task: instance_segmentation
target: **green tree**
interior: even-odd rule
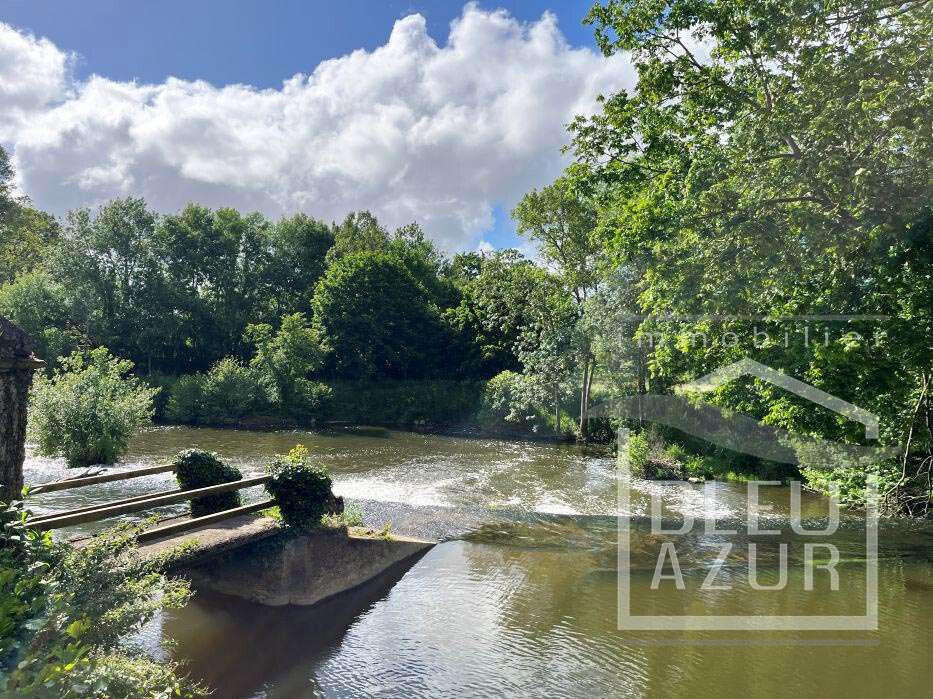
[[[816,315],[886,316],[883,327],[868,328],[862,321],[847,322],[828,347],[815,344],[789,351],[775,344],[760,348],[714,342],[700,348],[680,341],[653,348],[648,365],[661,388],[748,353],[883,416],[882,442],[911,445],[898,467],[904,475],[891,499],[907,510],[929,506],[929,484],[913,478],[933,456],[929,431],[929,337],[931,329],[930,224],[930,108],[928,40],[932,27],[928,3],[851,2],[807,3],[790,0],[755,5],[732,0],[610,1],[594,5],[588,16],[603,52],[630,51],[639,77],[635,91],[606,97],[601,114],[573,123],[573,152],[598,182],[598,230],[617,263],[637,265],[640,309],[649,317],[638,331],[751,335],[752,325],[733,316],[767,317]],[[720,392],[717,399],[791,429],[832,438],[853,438],[852,428],[766,386],[747,382]],[[670,320],[670,314],[703,316],[699,321]]]
[[[597,288],[600,280],[600,265],[603,249],[595,235],[596,215],[587,168],[582,166],[572,166],[567,173],[545,188],[527,193],[512,212],[519,233],[538,243],[543,259],[555,268],[566,293],[574,300],[576,321],[582,321],[587,300]],[[578,434],[585,440],[588,408],[595,365],[592,347],[585,332],[577,332],[576,346],[579,352],[580,389]],[[558,345],[569,346],[571,331],[562,322],[560,332],[566,337],[558,342],[554,333],[547,336],[551,339],[551,356]]]
[[[457,354],[466,371],[470,375],[488,378],[505,370],[514,371],[520,370],[519,345],[525,335],[525,330],[536,321],[532,302],[547,283],[548,273],[514,250],[504,250],[489,255],[461,254],[454,257],[446,273],[460,293],[460,302],[444,311],[444,318],[458,347]]]
[[[317,281],[322,277],[326,268],[326,256],[334,241],[334,231],[326,224],[301,213],[279,221],[265,230],[269,252],[261,271],[263,317],[253,317],[252,322],[268,318],[276,319],[294,312],[310,313],[310,299]],[[254,265],[259,261],[253,260]]]
[[[363,252],[344,256],[331,266],[317,287],[313,298],[314,322],[325,353],[328,368],[332,375],[354,379],[387,378],[417,378],[431,375],[438,367],[444,342],[439,313],[428,292],[401,262],[386,253]]]
[[[88,343],[83,331],[82,308],[76,306],[75,299],[61,283],[56,281],[44,270],[40,268],[29,272],[21,273],[15,280],[0,287],[0,314],[8,317],[29,333],[36,340],[38,356],[46,362],[47,366],[52,367],[59,356],[66,355]]]
[[[101,347],[86,353],[77,352],[61,359],[51,377],[38,374],[31,393],[28,432],[36,442],[40,453],[49,456],[64,456],[71,468],[95,464],[113,464],[127,447],[129,439],[139,427],[149,422],[153,414],[153,399],[159,389],[149,388],[134,377],[126,376],[134,366],[132,361],[114,358],[106,348]]]
[[[311,375],[323,366],[323,356],[316,332],[303,314],[295,313],[283,317],[277,332],[268,324],[251,325],[247,327],[247,337],[257,348],[249,366],[256,375],[268,401],[285,414],[297,417],[318,411],[325,392],[324,387],[310,380]]]
[[[0,284],[12,281],[18,274],[34,269],[39,263],[47,246],[53,242],[59,234],[59,226],[53,217],[30,206],[28,198],[14,195],[13,186],[14,171],[7,152],[0,146]]]

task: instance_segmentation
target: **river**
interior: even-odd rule
[[[370,428],[314,432],[260,432],[162,427],[145,430],[135,437],[121,467],[156,465],[188,446],[213,450],[248,474],[260,473],[270,457],[303,442],[332,472],[336,491],[362,508],[367,524],[444,540],[408,570],[313,608],[266,608],[199,589],[188,607],[157,618],[140,636],[151,653],[175,656],[221,697],[386,696],[446,696],[623,697],[928,696],[933,620],[933,567],[929,529],[882,525],[878,559],[878,630],[861,631],[619,631],[618,626],[618,481],[615,459],[585,454],[575,446],[427,435]],[[865,609],[867,574],[863,524],[857,513],[844,513],[841,526],[830,539],[839,551],[838,590],[830,589],[830,575],[817,572],[813,590],[806,590],[798,537],[789,532],[789,488],[762,488],[763,523],[782,532],[771,544],[747,535],[696,531],[675,540],[687,591],[679,591],[672,579],[651,590],[659,540],[645,519],[654,492],[666,516],[714,514],[723,529],[747,516],[744,484],[715,483],[705,499],[702,485],[631,482],[631,511],[637,516],[629,540],[631,609],[641,615],[854,615]],[[35,496],[34,509],[47,512],[174,487],[172,477],[163,475]],[[787,584],[781,590],[753,590],[745,566],[728,563],[719,573],[717,589],[700,589],[724,540],[743,565],[750,542],[759,542],[760,583],[779,579],[777,540],[790,548]],[[29,452],[25,481],[34,484],[70,475],[60,460],[39,458]],[[804,520],[821,521],[828,509],[822,498],[804,494],[801,506]]]

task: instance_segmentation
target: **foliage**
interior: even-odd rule
[[[325,514],[322,516],[321,523],[325,528],[337,529],[347,527],[358,527],[363,526],[364,522],[362,512],[360,508],[355,506],[348,506],[342,513],[336,514]]]
[[[0,512],[5,532],[0,551],[0,606],[13,613],[3,615],[0,630],[0,692],[4,696],[29,697],[87,697],[127,699],[143,696],[177,697],[202,695],[202,691],[181,681],[176,663],[153,660],[127,641],[161,610],[181,607],[191,595],[186,581],[167,578],[158,571],[165,559],[143,557],[133,543],[142,526],[127,525],[101,533],[81,548],[53,542],[49,535],[28,531],[22,503],[16,503]]]
[[[573,363],[582,375],[579,385],[580,409],[577,430],[579,437],[585,441],[587,437],[586,425],[594,369],[592,335],[575,327],[583,320],[588,298],[598,289],[604,252],[596,235],[596,209],[592,189],[593,181],[586,166],[575,165],[548,187],[527,193],[512,213],[519,233],[529,237],[540,245],[540,252],[547,265],[554,268],[563,290],[560,301],[548,305],[565,307],[557,315],[558,323],[546,323],[538,344],[545,351],[534,349],[538,356],[531,363],[523,356],[526,373],[539,374],[546,368],[552,376],[545,380],[554,386],[555,395],[559,394],[559,385],[568,381],[559,377],[567,374]],[[544,318],[554,318],[553,313]]]
[[[113,357],[106,348],[101,347],[86,353],[77,352],[61,359],[51,378],[38,374],[30,398],[29,434],[36,442],[40,453],[52,456],[63,455],[71,468],[99,463],[112,464],[127,447],[129,439],[136,429],[150,420],[153,413],[153,398],[158,390],[147,387],[136,378],[127,375],[133,367],[133,362]]]
[[[206,413],[203,408],[203,394],[204,374],[188,374],[180,377],[169,386],[169,396],[165,404],[164,417],[170,422],[186,424],[200,424]]]
[[[255,373],[248,367],[243,366],[234,358],[228,357],[219,361],[205,374],[194,374],[181,377],[171,386],[165,412],[168,419],[175,422],[210,425],[238,424],[242,418],[252,415],[265,404],[263,390]]]
[[[599,235],[616,262],[635,269],[642,321],[636,337],[671,336],[671,342],[649,345],[642,390],[659,391],[747,355],[882,416],[882,444],[902,444],[902,474],[886,497],[892,511],[927,510],[931,493],[927,468],[933,443],[929,430],[929,336],[932,328],[929,164],[933,141],[929,137],[928,43],[932,18],[925,3],[852,2],[804,3],[792,0],[753,4],[731,0],[695,1],[610,0],[594,5],[588,16],[603,52],[629,51],[639,76],[635,90],[606,97],[601,113],[572,123],[572,150],[595,184]],[[763,382],[740,382],[717,391],[713,400],[801,434],[857,443],[864,440],[849,423]],[[812,316],[836,316],[828,342],[753,343],[748,340],[765,324],[772,336],[801,338]],[[715,340],[699,346],[684,339],[695,333],[718,339],[731,332],[743,343]]]
[[[270,324],[248,325],[246,331],[247,338],[256,346],[256,352],[250,363],[250,367],[264,393],[265,400],[280,413],[295,417],[320,414],[328,392],[318,384],[309,380],[310,376],[322,367],[323,358],[317,336],[302,313],[283,316],[277,333]]]
[[[72,308],[67,290],[40,268],[22,274],[0,288],[0,314],[9,318],[25,330],[36,340],[37,354],[49,367],[53,367],[57,358],[69,354],[88,342],[72,316]]]
[[[666,445],[658,434],[648,429],[630,434],[626,448],[630,468],[633,475],[643,478],[659,480],[679,480],[685,478],[685,463],[687,459],[687,455],[683,448],[678,445]]]
[[[41,614],[45,605],[45,579],[50,569],[52,539],[50,532],[39,533],[25,529],[26,513],[23,502],[15,501],[9,505],[0,503],[0,525],[2,532],[0,539],[0,670],[11,666],[20,653],[27,635],[26,622]]]
[[[539,433],[549,429],[546,413],[535,399],[537,392],[531,378],[522,374],[506,370],[498,374],[487,382],[485,387],[482,408],[479,418],[480,422],[486,429],[503,432],[522,432]]]
[[[175,475],[181,489],[194,489],[241,480],[243,475],[238,469],[222,462],[216,453],[197,449],[188,449],[179,453],[172,462],[175,467]],[[190,507],[192,517],[198,517],[241,506],[241,497],[237,490],[192,499]]]
[[[323,272],[326,252],[334,238],[329,226],[301,214],[272,224],[257,214],[243,215],[231,209],[212,211],[194,204],[173,215],[159,217],[139,198],[116,199],[94,212],[79,210],[69,213],[61,232],[45,245],[39,268],[63,293],[62,308],[51,324],[60,329],[77,328],[95,344],[105,344],[121,356],[128,356],[147,372],[203,371],[228,354],[245,360],[244,330],[249,323],[270,323],[289,313],[310,311],[310,293]]]
[[[341,378],[362,379],[389,378],[419,378],[431,375],[441,364],[442,330],[438,311],[428,292],[402,263],[392,256],[383,253],[361,252],[346,255],[334,262],[316,288],[312,303],[315,316],[315,326],[327,359],[328,372]]]
[[[490,377],[504,370],[518,370],[522,367],[517,354],[527,328],[534,324],[542,295],[553,282],[547,273],[512,249],[487,255],[463,254],[455,256],[447,273],[460,290],[461,297],[457,306],[444,310],[444,321],[450,329],[455,346],[454,353],[469,375]]]
[[[14,196],[13,191],[14,172],[6,151],[0,146],[0,284],[12,281],[17,275],[31,271],[38,265],[47,247],[54,242],[59,234],[58,224],[53,217],[31,207],[27,198]]]
[[[216,424],[228,420],[235,422],[244,416],[251,414],[262,401],[262,392],[255,373],[232,358],[228,357],[218,361],[204,377],[201,396],[202,420]]]
[[[645,433],[640,432],[630,434],[626,448],[627,452],[628,463],[632,473],[637,476],[642,477],[646,476],[651,450],[651,445]]]
[[[314,462],[307,448],[302,445],[298,445],[286,455],[278,455],[268,467],[272,479],[265,485],[269,494],[276,499],[282,518],[286,524],[300,528],[313,528],[319,526],[324,514],[340,514],[343,509],[343,500],[333,495],[331,478],[324,467]]]
[[[276,416],[310,424],[325,411],[331,394],[329,387],[308,378],[321,365],[321,355],[315,334],[301,313],[284,316],[277,333],[267,323],[247,326],[247,338],[258,348],[247,367],[232,357],[226,357],[215,364],[208,373],[183,376],[171,384],[165,410],[166,418],[175,422],[216,425],[241,424],[248,418],[259,416]]]

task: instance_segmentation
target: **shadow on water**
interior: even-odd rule
[[[309,607],[294,606],[272,607],[217,593],[202,587],[195,588],[195,596],[186,608],[174,612],[165,618],[162,629],[164,635],[173,639],[175,656],[183,660],[190,676],[208,686],[216,697],[230,698],[254,696],[268,689],[268,680],[275,678],[277,696],[309,696],[319,691],[307,670],[338,645],[354,622],[385,597],[419,559],[420,555],[396,564],[375,579]],[[295,686],[288,688],[289,679]]]

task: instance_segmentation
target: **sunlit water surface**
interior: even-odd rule
[[[158,618],[140,635],[149,652],[175,656],[221,697],[380,696],[776,696],[928,696],[933,616],[933,574],[929,530],[883,526],[879,554],[879,629],[855,632],[622,632],[617,627],[618,559],[616,460],[587,454],[571,446],[459,438],[360,428],[318,433],[155,428],[138,435],[119,469],[159,464],[184,447],[212,449],[248,474],[260,473],[270,457],[302,442],[332,470],[336,492],[361,504],[369,525],[392,521],[396,530],[445,539],[407,571],[398,571],[342,597],[311,608],[268,608],[201,590],[186,608]],[[797,615],[858,614],[865,608],[865,531],[856,515],[847,515],[832,541],[840,549],[839,591],[830,590],[828,577],[817,577],[814,591],[804,591],[800,539],[788,532],[789,490],[764,488],[760,501],[774,512],[763,519],[789,547],[788,582],[781,591],[752,590],[744,563],[750,541],[758,542],[762,585],[778,580],[777,547],[773,540],[699,531],[675,539],[687,589],[679,592],[671,580],[650,590],[660,538],[639,518],[630,533],[632,608],[637,614]],[[727,523],[745,520],[746,489],[740,484],[715,484],[706,499],[700,485],[633,482],[630,508],[635,515],[646,515],[654,492],[666,516],[711,514]],[[172,477],[164,475],[36,496],[34,510],[48,512],[175,487]],[[33,484],[72,475],[60,461],[28,456],[25,480]],[[735,547],[716,583],[730,590],[699,589],[724,541]],[[826,504],[818,497],[803,496],[802,515],[813,522],[825,517]],[[263,491],[254,488],[246,499],[258,499]],[[159,511],[164,516],[182,511],[177,507]],[[92,525],[64,535],[86,534]]]

